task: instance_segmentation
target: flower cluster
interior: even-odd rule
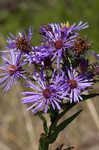
[[[74,102],[78,102],[83,99],[82,97],[82,93],[92,86],[94,82],[94,78],[95,74],[93,73],[88,60],[87,55],[91,48],[91,44],[85,38],[80,35],[79,31],[84,29],[88,27],[88,23],[84,23],[80,21],[77,26],[75,23],[71,25],[68,23],[70,22],[58,24],[49,24],[41,26],[39,31],[42,42],[40,46],[33,46],[32,41],[33,32],[31,26],[28,31],[28,35],[25,33],[18,33],[16,37],[10,33],[10,35],[7,40],[6,50],[2,51],[2,58],[4,62],[5,66],[0,66],[0,70],[4,70],[0,75],[0,83],[2,88],[6,91],[11,89],[13,83],[17,84],[16,83],[19,78],[23,78],[29,90],[22,92],[23,97],[22,98],[22,104],[29,104],[28,110],[32,110],[32,112],[36,113],[39,111],[44,111],[45,114],[51,106],[54,111],[56,109],[61,110],[61,104],[70,101],[70,103]],[[29,68],[33,64],[33,71],[29,73],[26,69],[27,64]],[[94,52],[93,53],[99,60],[99,56]]]

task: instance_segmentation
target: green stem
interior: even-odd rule
[[[44,135],[41,135],[39,143],[39,150],[48,150],[49,146],[48,138]]]

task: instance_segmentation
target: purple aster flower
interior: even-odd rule
[[[79,100],[82,100],[81,93],[85,91],[87,91],[85,90],[93,84],[92,80],[93,82],[93,79],[88,79],[83,75],[79,75],[74,68],[73,70],[71,66],[71,68],[70,71],[67,67],[66,71],[67,73],[67,76],[65,76],[64,86],[64,90],[65,96],[67,92],[69,94],[70,102],[71,104],[74,100],[74,102],[79,102]]]
[[[23,74],[24,73],[26,72],[23,70],[22,71],[22,66],[25,64],[20,64],[20,55],[16,55],[13,51],[12,49],[9,54],[9,58],[7,58],[3,56],[2,59],[4,60],[5,64],[4,66],[0,66],[0,69],[3,70],[3,73],[0,73],[0,78],[1,76],[0,81],[1,85],[2,83],[1,87],[5,89],[3,90],[6,91],[10,90],[11,86],[12,86],[13,82],[16,83],[16,78],[17,80],[20,76],[21,77],[25,78]]]
[[[83,24],[83,23],[84,22],[80,21],[77,26],[76,23],[73,23],[71,26],[68,21],[66,24],[62,23],[61,26],[62,31],[65,32],[67,32],[65,33],[69,36],[74,35],[78,35],[78,33],[77,32],[84,29],[88,28],[88,23],[87,22]]]
[[[43,26],[40,28],[40,32],[43,37],[43,41],[46,42],[46,43],[49,48],[47,49],[52,52],[51,53],[55,58],[57,55],[57,64],[58,68],[60,68],[60,64],[62,57],[62,53],[68,48],[72,47],[75,36],[70,36],[72,37],[67,38],[67,34],[65,34],[63,33],[59,24],[50,24]]]
[[[56,77],[55,74],[55,70],[54,72],[48,84],[48,82],[47,82],[45,78],[46,78],[44,73],[45,72],[41,71],[40,76],[36,71],[34,72],[33,73],[33,79],[36,81],[35,84],[32,82],[31,81],[27,81],[28,85],[28,87],[32,90],[27,92],[23,92],[21,93],[25,96],[21,99],[24,101],[23,104],[30,104],[30,107],[26,110],[32,110],[32,112],[36,113],[41,110],[43,110],[45,114],[50,106],[55,110],[56,107],[59,111],[61,108],[59,104],[60,102],[61,104],[63,99],[65,100],[67,99],[66,96],[63,96],[63,89],[61,83],[61,82],[63,79],[63,75],[59,75],[59,73]]]
[[[28,32],[28,36],[27,37],[25,31],[24,33],[20,33],[20,31],[16,37],[12,34],[10,32],[10,36],[8,36],[7,42],[8,44],[6,48],[8,49],[4,51],[3,52],[2,50],[3,54],[9,52],[9,49],[13,49],[14,50],[20,54],[20,53],[23,54],[27,54],[31,51],[32,47],[31,43],[32,35],[33,35],[32,28],[29,28]]]

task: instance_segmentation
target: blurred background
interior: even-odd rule
[[[69,21],[71,25],[72,23],[77,22],[77,23],[81,20],[85,22],[88,21],[90,27],[81,33],[86,34],[89,40],[93,42],[93,49],[99,54],[99,16],[99,0],[0,0],[0,48],[3,50],[6,44],[5,41],[7,38],[9,32],[15,34],[20,31],[27,30],[29,26],[33,26],[34,30],[33,43],[36,44],[40,44],[39,40],[40,38],[38,34],[40,26],[49,23],[59,23]],[[21,98],[20,92],[24,90],[21,84],[22,83],[18,83],[17,87],[13,87],[9,93],[5,94],[0,89],[0,150],[38,150],[38,143],[40,134],[42,131],[42,123],[38,117],[33,115],[31,112],[26,112],[26,106],[22,106],[20,98]],[[79,108],[83,108],[84,110],[80,116],[66,129],[60,134],[58,138],[54,144],[50,146],[50,150],[54,150],[63,143],[66,147],[71,146],[75,146],[74,150],[99,150],[99,96],[90,101],[78,104],[72,111],[72,113],[79,109]],[[99,93],[99,85],[96,85],[94,91]],[[91,61],[94,61],[94,57],[92,57]],[[64,116],[63,120],[64,119],[68,116]],[[71,113],[67,114],[70,115]]]

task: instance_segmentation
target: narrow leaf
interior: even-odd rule
[[[65,114],[66,113],[73,107],[78,103],[74,103],[70,104],[69,102],[67,103],[62,106],[63,110],[58,116],[58,120],[62,118]]]
[[[99,94],[95,93],[94,94],[82,95],[83,101],[80,102],[82,102],[89,99],[93,98],[97,96],[99,96]]]
[[[57,115],[56,114],[56,119],[55,117],[54,121],[49,128],[49,132],[50,131],[54,130],[56,126],[58,121],[65,115],[65,113],[69,111],[72,107],[76,105],[76,103],[72,103],[71,105],[68,101],[68,103],[66,103],[61,106],[63,109],[63,111]]]
[[[66,127],[79,115],[82,110],[80,110],[73,115],[67,119],[63,121],[63,122],[59,124],[53,134],[50,136],[49,141],[51,143],[53,143],[56,139],[59,133]]]
[[[97,79],[93,81],[96,83],[99,82],[99,79]]]

